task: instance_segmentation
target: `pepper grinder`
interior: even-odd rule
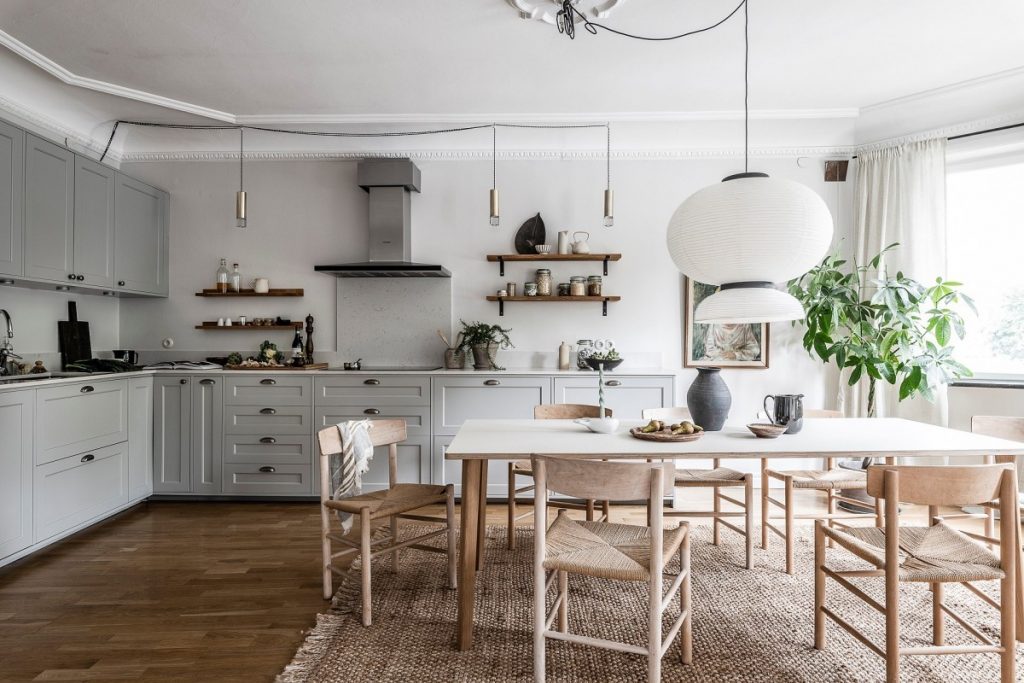
[[[313,357],[314,348],[312,336],[314,330],[313,326],[314,318],[310,313],[305,319],[306,325],[305,330],[307,334],[305,348],[305,364],[314,364],[314,355]]]

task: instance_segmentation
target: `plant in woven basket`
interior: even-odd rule
[[[462,327],[460,333],[462,340],[460,348],[473,351],[475,369],[488,369],[503,370],[495,363],[495,356],[499,348],[513,348],[509,335],[511,330],[502,328],[498,325],[479,322],[470,323],[460,320]]]
[[[802,342],[805,349],[826,363],[834,361],[841,371],[849,371],[847,382],[851,387],[866,377],[868,384],[868,416],[876,416],[876,384],[881,381],[899,387],[899,401],[918,395],[933,401],[935,389],[956,379],[971,376],[971,371],[953,357],[955,342],[965,337],[965,321],[959,311],[962,303],[976,312],[972,299],[960,290],[961,283],[937,277],[934,284],[927,286],[898,272],[892,278],[880,266],[885,253],[899,245],[894,242],[881,251],[866,265],[850,264],[836,254],[830,255],[805,275],[789,283],[789,292],[802,303],[806,314],[805,319],[797,322],[807,326]]]

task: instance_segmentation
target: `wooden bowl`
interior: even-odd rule
[[[769,423],[753,423],[746,426],[757,438],[765,438],[767,439],[776,438],[786,432],[787,425],[777,425]]]
[[[686,442],[695,441],[699,439],[704,435],[704,431],[696,432],[689,434],[673,434],[668,430],[649,433],[642,432],[640,427],[635,427],[629,430],[630,435],[637,439],[661,442]]]

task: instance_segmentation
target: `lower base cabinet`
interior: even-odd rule
[[[153,492],[153,377],[135,377],[128,380],[128,448],[129,470],[129,500],[136,501],[150,496]]]
[[[33,542],[33,435],[35,391],[17,391],[0,394],[0,436],[2,442],[0,449],[0,558],[6,557],[29,547]]]
[[[260,496],[306,496],[312,494],[312,467],[308,465],[292,465],[224,464],[223,493]]]
[[[108,512],[128,502],[128,442],[118,444],[67,457],[35,467],[34,475],[34,512],[35,542],[43,541],[64,531]]]

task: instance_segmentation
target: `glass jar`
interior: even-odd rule
[[[592,275],[587,278],[587,296],[602,296],[602,276],[598,275]]]
[[[570,279],[570,296],[585,296],[587,288],[586,283],[586,278],[583,276],[572,276]]]
[[[540,296],[551,296],[551,274],[549,269],[538,269],[536,272],[536,276],[537,294]]]
[[[590,368],[586,361],[589,356],[593,354],[594,350],[593,345],[593,341],[589,339],[581,339],[577,341],[576,363],[579,370],[589,370]]]
[[[557,288],[558,296],[570,296],[571,291],[569,283],[559,283]]]
[[[525,282],[524,285],[524,296],[537,296],[538,292],[538,288],[537,283],[533,282]]]

